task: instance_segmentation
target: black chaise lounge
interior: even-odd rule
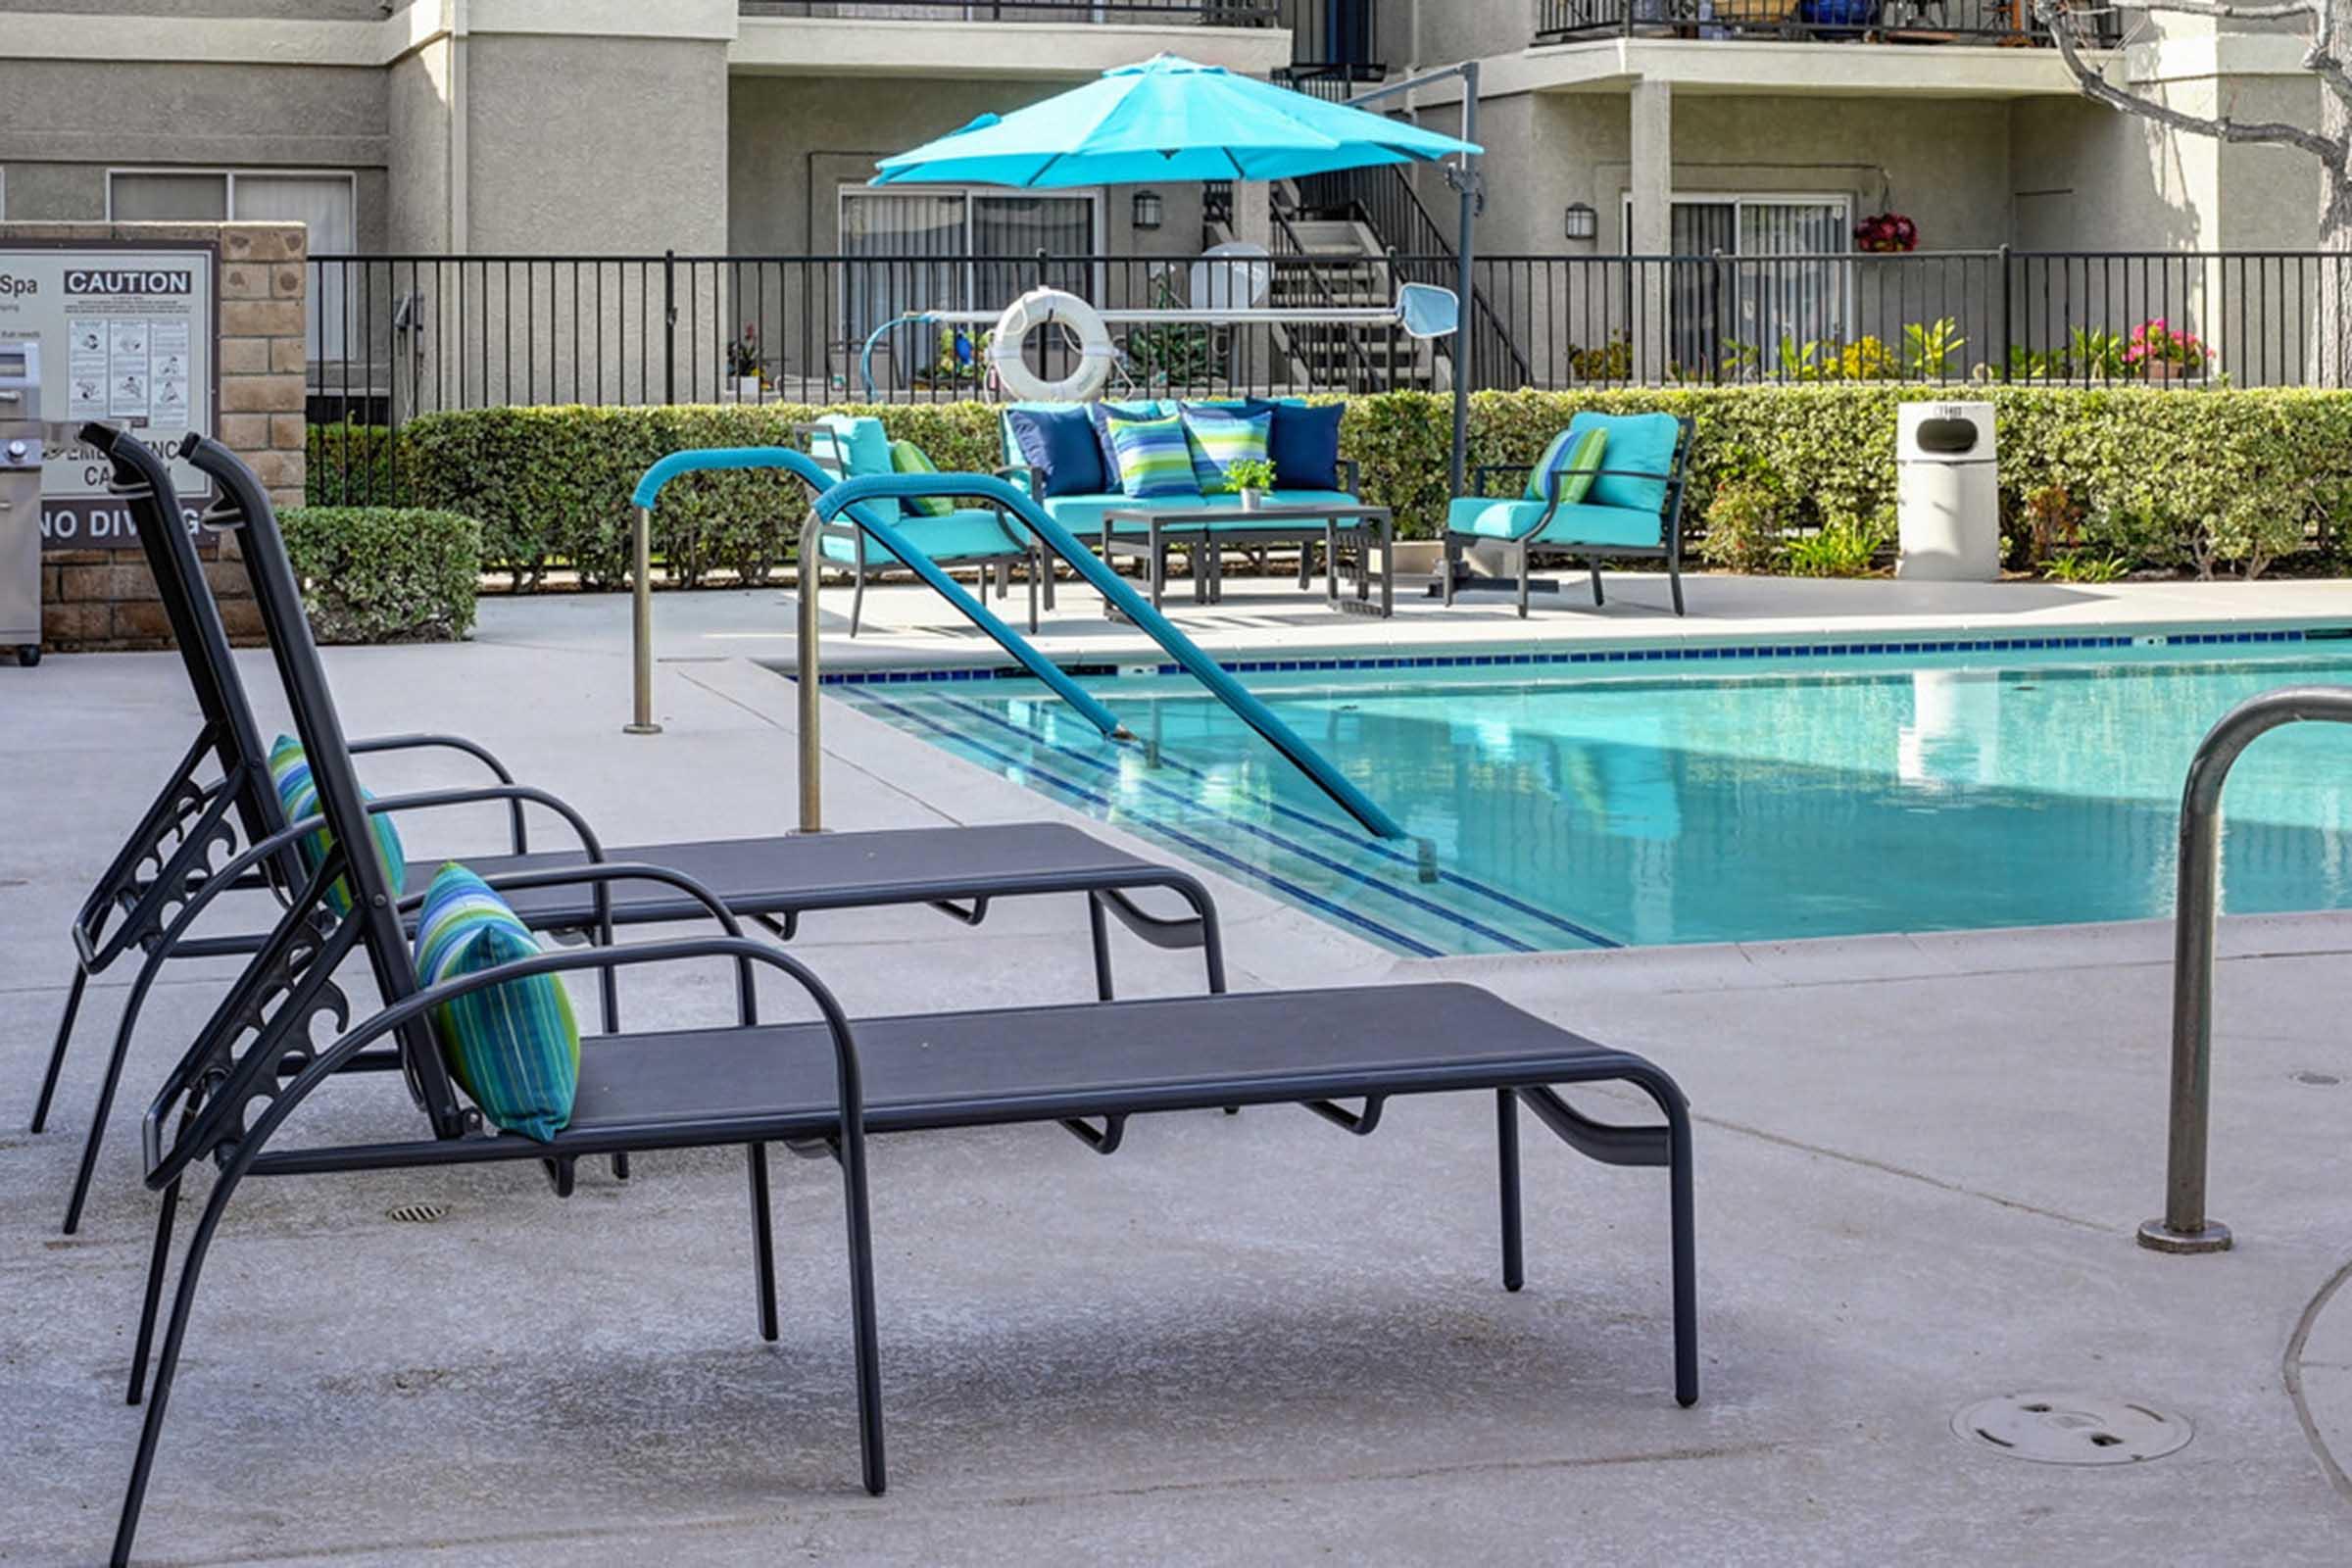
[[[1053,822],[853,832],[604,848],[582,815],[550,793],[519,785],[484,747],[452,735],[409,735],[352,742],[354,754],[440,748],[473,757],[497,776],[490,785],[408,795],[388,803],[407,812],[505,800],[510,808],[513,853],[471,862],[488,878],[612,860],[661,863],[712,891],[729,909],[789,941],[804,912],[923,903],[976,925],[996,899],[1061,893],[1087,898],[1099,997],[1113,995],[1106,912],[1154,947],[1203,949],[1209,989],[1225,987],[1214,906],[1195,875],[1116,849],[1073,826]],[[88,979],[136,948],[145,954],[106,1067],[62,1228],[76,1231],[127,1052],[153,980],[170,957],[246,956],[260,949],[260,935],[189,936],[195,918],[219,894],[242,888],[293,888],[304,878],[270,773],[266,747],[194,546],[182,527],[169,467],[154,451],[104,424],[87,425],[81,435],[116,463],[116,488],[129,506],[204,718],[197,738],[82,906],[73,926],[75,971],[30,1124],[43,1131]],[[702,905],[666,882],[598,880],[510,887],[510,903],[538,930],[590,933],[609,946],[612,925],[701,919]],[[556,812],[582,844],[580,850],[529,853],[525,803]],[[238,849],[280,836],[279,852],[225,882],[215,873]],[[1133,898],[1145,889],[1169,889],[1191,906],[1189,915],[1155,916]],[[419,856],[404,892],[420,895],[443,858]],[[613,991],[607,984],[605,1028],[618,1029]],[[218,781],[198,781],[209,760],[220,770]]]
[[[361,792],[266,496],[222,466],[220,449],[192,438],[196,460],[229,481],[270,633],[333,840],[222,1006],[167,1079],[143,1118],[146,1183],[163,1197],[131,1371],[130,1402],[142,1398],[181,1184],[202,1165],[216,1170],[180,1262],[111,1561],[127,1562],[206,1258],[234,1193],[250,1177],[601,1155],[624,1151],[743,1146],[749,1158],[759,1331],[777,1337],[764,1148],[781,1139],[831,1153],[843,1178],[863,1484],[884,1491],[884,1442],[867,1188],[866,1136],[1018,1122],[1056,1122],[1108,1154],[1138,1113],[1296,1102],[1355,1135],[1374,1132],[1392,1096],[1469,1090],[1495,1095],[1502,1279],[1506,1290],[1522,1285],[1518,1105],[1577,1150],[1605,1163],[1668,1168],[1675,1397],[1687,1405],[1698,1396],[1690,1134],[1685,1100],[1667,1074],[1642,1057],[1588,1042],[1466,984],[1418,984],[1140,1001],[850,1020],[809,968],[774,945],[747,940],[721,901],[673,870],[617,864],[524,873],[524,882],[651,877],[700,900],[718,935],[547,954],[419,990],[393,890],[375,857],[347,850],[369,841]],[[737,1025],[585,1039],[572,1120],[550,1144],[488,1130],[456,1093],[424,1015],[443,1001],[519,976],[715,958],[734,960]],[[374,1049],[396,1060],[424,1117],[410,1138],[327,1147],[278,1139],[309,1094]],[[353,951],[365,954],[388,1005],[321,1049],[312,1042],[313,1021],[344,1006],[330,977]],[[1631,1084],[1657,1105],[1659,1121],[1631,1127],[1592,1121],[1562,1099],[1557,1088],[1600,1081]],[[753,975],[760,965],[779,972],[813,1002],[822,1021],[763,1026],[755,1021]],[[336,916],[323,896],[338,876],[351,879],[350,912]],[[495,1287],[477,1271],[465,1284],[471,1298]]]

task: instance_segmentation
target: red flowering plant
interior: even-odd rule
[[[2132,332],[2123,354],[2124,364],[2143,371],[2162,366],[2172,373],[2192,374],[2204,369],[2208,350],[2194,334],[2172,329],[2166,319],[2159,318],[2144,321]]]
[[[1919,237],[1917,223],[1907,217],[1889,212],[1862,220],[1853,228],[1853,238],[1858,250],[1876,253],[1909,253],[1917,248]]]

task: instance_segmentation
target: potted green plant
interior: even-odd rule
[[[1276,470],[1271,462],[1263,459],[1243,459],[1232,464],[1225,469],[1228,486],[1238,492],[1242,509],[1246,511],[1257,510],[1263,493],[1274,488]]]
[[[734,394],[740,401],[756,403],[760,400],[761,385],[757,329],[757,324],[746,322],[740,336],[727,345],[726,364]]]
[[[2144,321],[2134,329],[2122,355],[2125,366],[2136,368],[2144,378],[2155,382],[2198,376],[2206,368],[2207,352],[2200,339],[2190,333],[2171,328],[2167,319],[2160,318]]]

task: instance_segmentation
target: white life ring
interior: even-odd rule
[[[1116,352],[1101,315],[1088,302],[1064,290],[1040,287],[1021,295],[1006,308],[996,323],[987,354],[998,382],[1012,398],[1032,401],[1074,402],[1087,400],[1107,381]],[[1050,383],[1032,372],[1023,359],[1023,343],[1032,328],[1052,322],[1066,327],[1076,339],[1080,358],[1077,368],[1066,377]]]

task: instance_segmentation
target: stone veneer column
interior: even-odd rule
[[[111,239],[135,242],[206,240],[217,244],[219,391],[213,434],[253,466],[280,510],[303,504],[306,473],[307,234],[301,223],[0,223],[0,243]],[[131,549],[50,551],[43,556],[44,647],[67,652],[169,647],[170,629],[141,553]],[[207,564],[207,574],[232,639],[247,644],[261,641],[261,625],[230,535]]]

